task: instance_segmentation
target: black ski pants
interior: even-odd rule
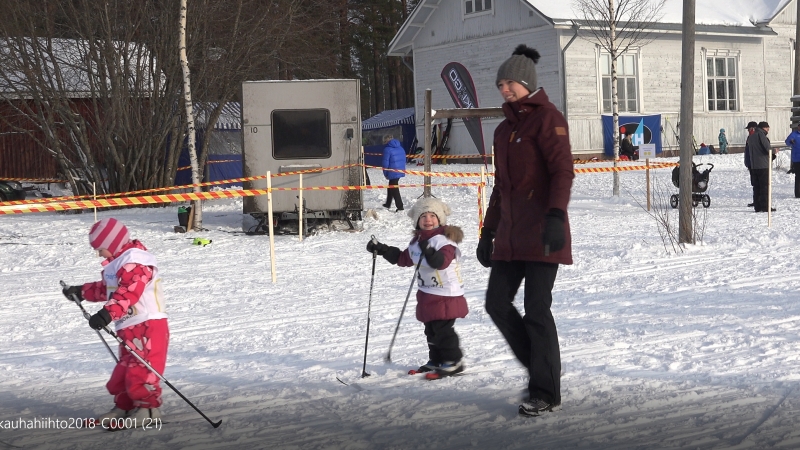
[[[463,356],[462,351],[459,346],[459,338],[454,329],[455,318],[448,320],[436,320],[424,323],[425,327],[425,332],[429,349],[429,359],[435,363],[450,362],[457,362],[461,360]]]
[[[396,179],[389,180],[389,188],[387,188],[387,199],[384,206],[388,208],[391,207],[392,201],[393,199],[398,210],[404,209],[402,198],[398,187],[400,179],[398,178]]]
[[[750,169],[753,177],[754,207],[756,212],[767,212],[768,188],[769,181],[768,178],[768,173],[769,169],[765,168],[766,169]]]
[[[791,162],[791,168],[795,176],[794,187],[794,194],[795,198],[800,198],[800,174],[800,162]]]
[[[560,385],[560,375],[561,367],[559,346],[556,326],[550,309],[552,302],[552,290],[559,265],[551,263],[523,261],[501,261],[493,260],[486,296],[486,310],[510,346],[517,359],[527,368],[530,376],[529,383],[529,396],[554,404],[561,404]],[[514,299],[523,279],[525,280],[524,295],[524,317],[513,304]]]

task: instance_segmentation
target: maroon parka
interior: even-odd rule
[[[550,101],[543,89],[539,89],[519,102],[504,103],[503,108],[506,119],[496,128],[494,138],[495,184],[490,199],[484,224],[485,228],[496,231],[492,259],[507,261],[537,261],[572,265],[570,226],[567,211],[574,174],[572,156],[567,123],[563,116]],[[561,250],[544,255],[543,233],[546,213],[553,208],[564,211],[565,245]]]

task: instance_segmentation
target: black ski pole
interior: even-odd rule
[[[210,419],[188,399],[164,377],[157,371],[143,358],[133,349],[106,326],[102,329],[114,338],[118,343],[122,345],[140,362],[176,393],[215,428],[217,428],[221,425],[222,421],[214,422]],[[88,312],[82,307],[84,317],[88,321],[91,317]]]
[[[391,362],[391,351],[395,341],[399,328],[401,322],[415,281],[416,281],[418,271],[422,261],[425,255],[420,254],[420,258],[415,268],[414,274],[404,303],[391,341],[389,347],[389,349],[385,358],[386,362]]]
[[[103,337],[99,330],[95,330],[98,336],[108,350],[114,360],[119,364],[119,360],[116,355]],[[67,297],[72,301],[77,304],[77,305],[82,311],[85,318],[88,313],[84,308],[81,303],[80,299],[78,299],[74,294]],[[60,283],[62,287],[62,291],[68,287],[62,280]]]
[[[368,301],[368,308],[366,332],[364,356],[364,359],[362,367],[362,373],[361,378],[372,375],[365,371],[366,365],[367,353],[370,322],[371,306],[371,300],[373,289],[375,275],[375,271],[377,254],[377,249],[374,249],[372,253],[372,263],[371,278]],[[378,242],[373,234],[371,237],[372,244],[377,246]]]

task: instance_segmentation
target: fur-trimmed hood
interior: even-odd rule
[[[414,230],[415,239],[416,241],[429,239],[434,236],[441,234],[443,235],[457,244],[460,244],[463,240],[464,235],[462,230],[459,226],[446,225],[430,230]]]

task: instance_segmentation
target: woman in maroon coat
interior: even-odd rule
[[[559,264],[572,264],[571,241],[567,209],[574,174],[567,122],[537,83],[535,65],[539,58],[537,51],[520,44],[498,70],[497,86],[505,101],[503,108],[506,119],[498,125],[494,136],[495,182],[476,254],[482,265],[491,269],[486,296],[486,310],[509,344],[516,357],[529,371],[528,397],[519,407],[520,414],[534,416],[560,407],[560,354],[556,326],[551,312],[552,292]],[[525,280],[524,297],[525,316],[521,316],[512,303],[523,279]]]

